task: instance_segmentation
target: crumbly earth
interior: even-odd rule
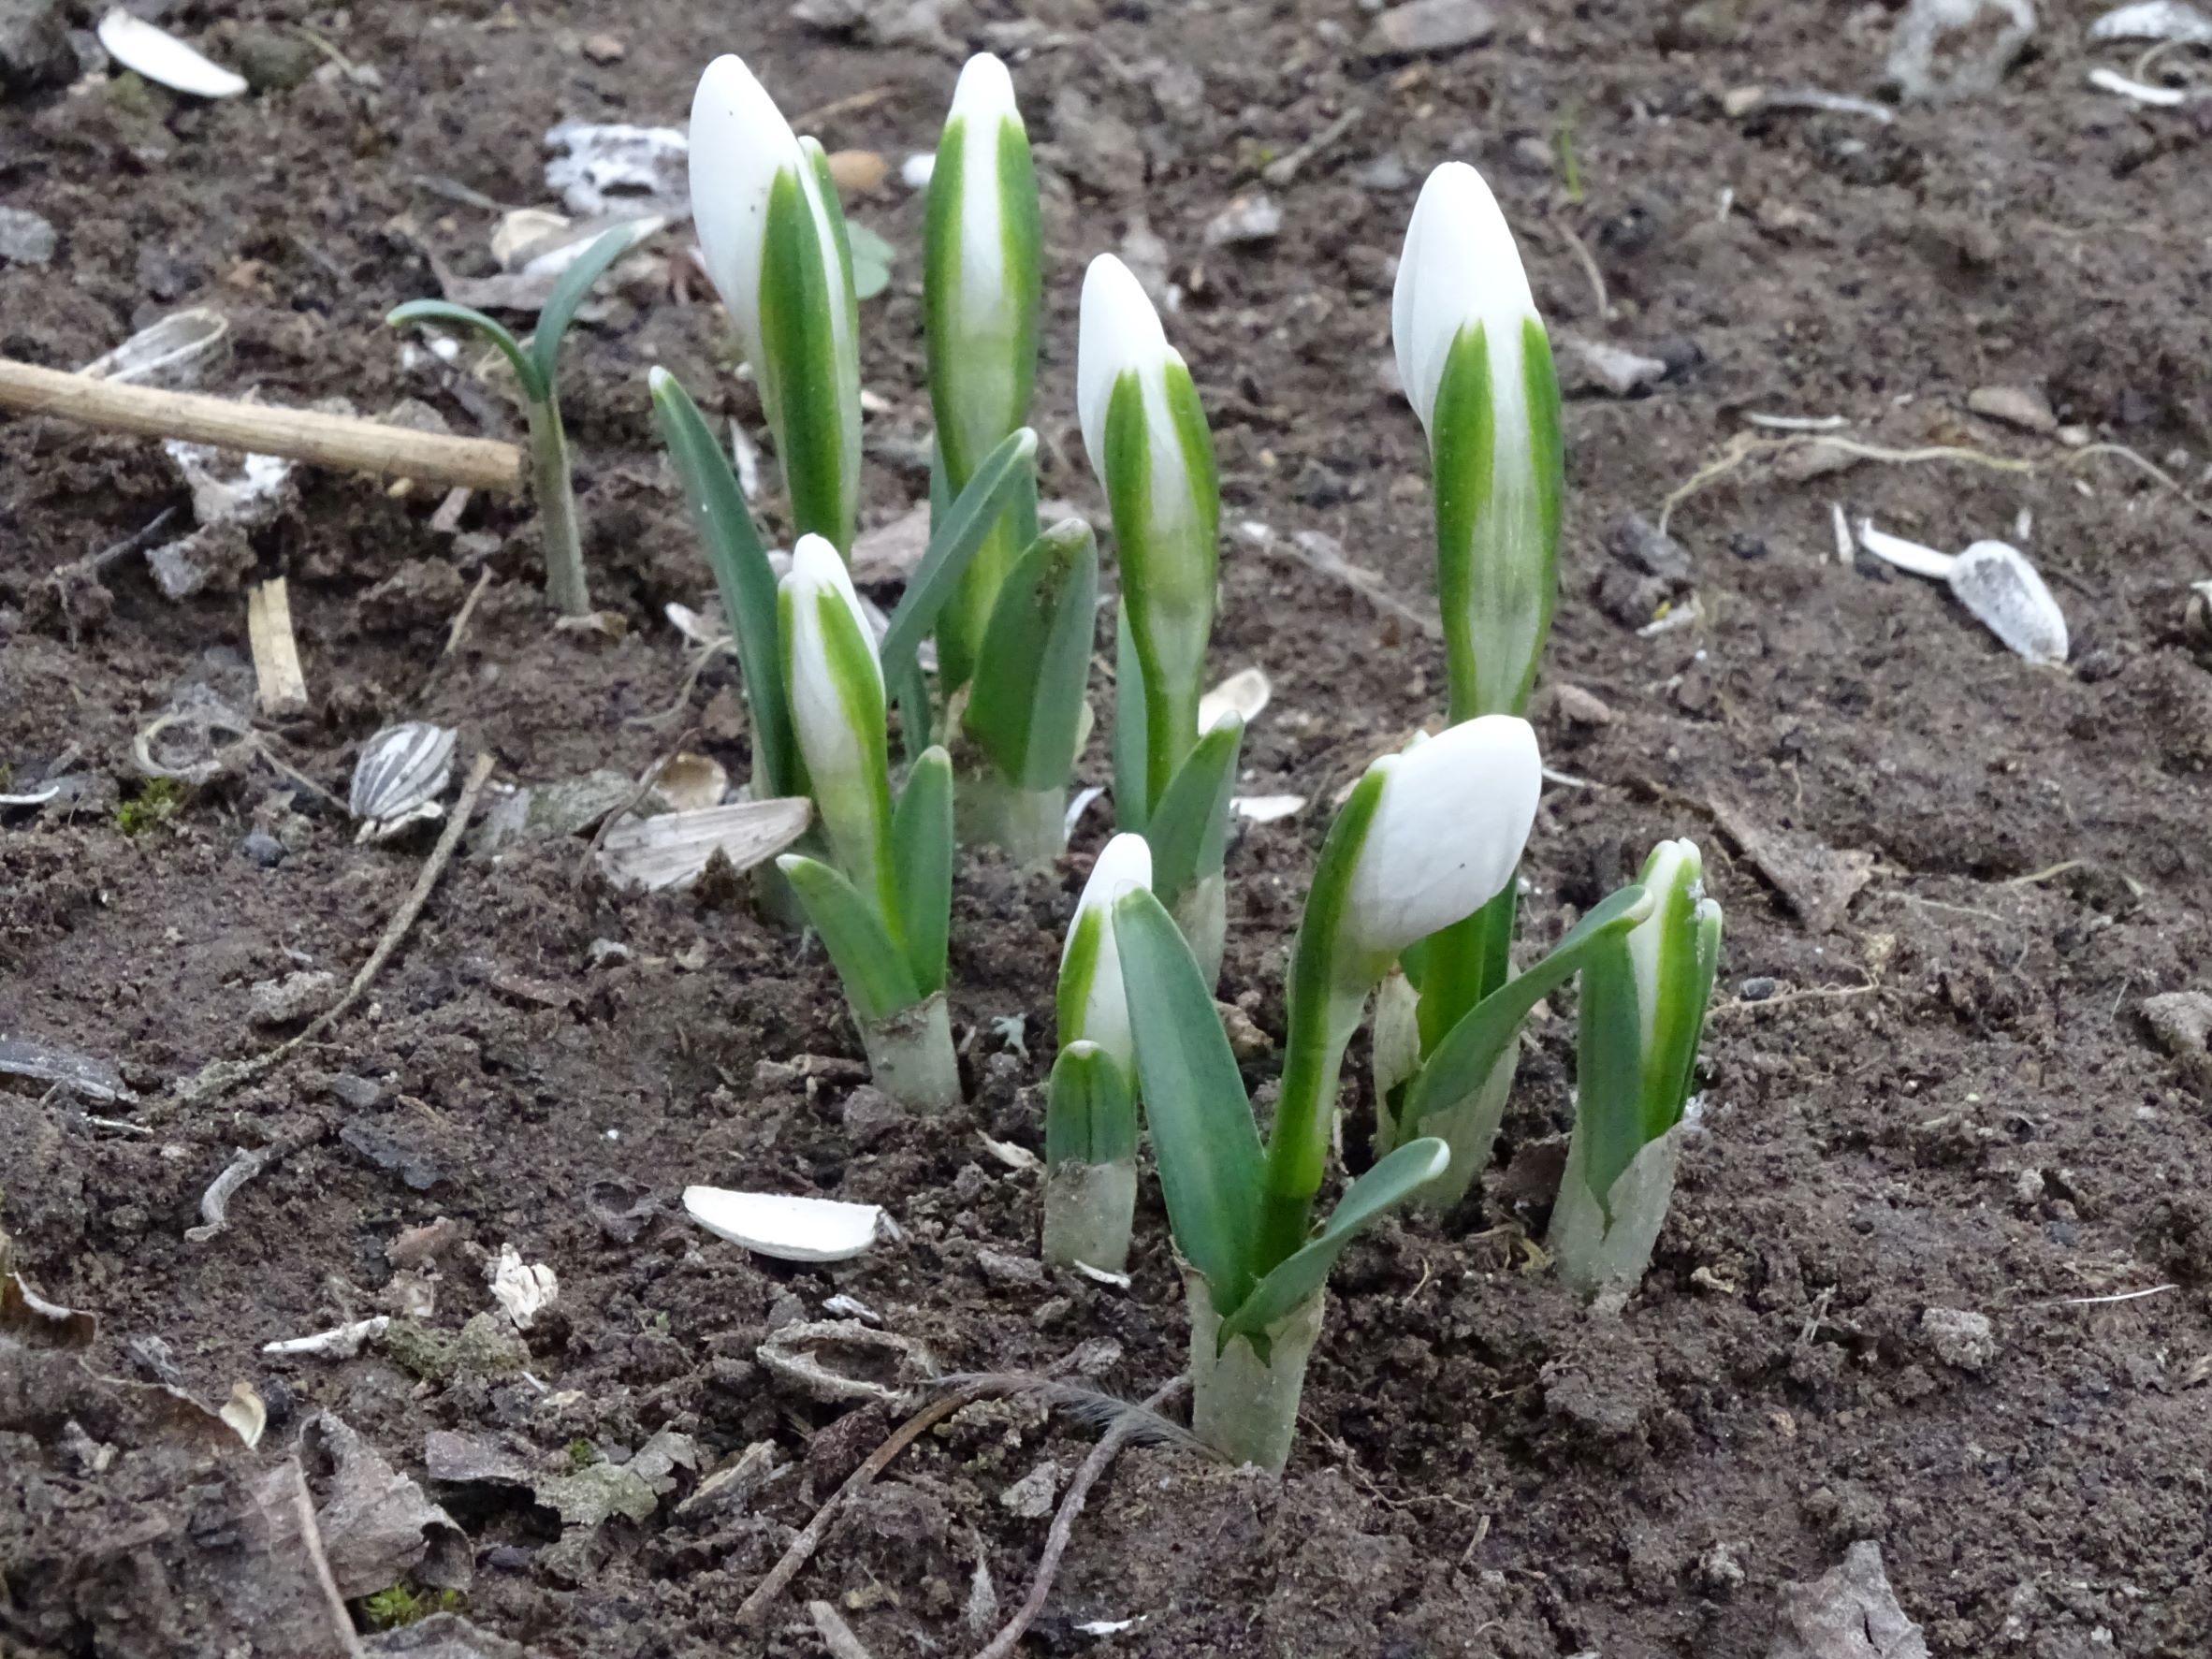
[[[739,51],[829,147],[877,150],[893,179],[850,205],[899,250],[891,292],[864,307],[872,523],[923,496],[918,201],[896,165],[931,142],[960,56],[995,45],[1012,59],[1038,148],[1051,246],[1039,429],[1046,491],[1096,508],[1070,403],[1082,264],[1122,248],[1180,295],[1170,333],[1189,357],[1214,421],[1225,496],[1222,673],[1257,662],[1273,677],[1242,788],[1314,804],[1231,851],[1226,997],[1279,1041],[1282,968],[1329,801],[1375,754],[1433,717],[1440,649],[1419,625],[1432,601],[1419,429],[1392,388],[1387,342],[1394,252],[1420,177],[1448,156],[1492,177],[1520,236],[1569,386],[1570,500],[1555,636],[1534,718],[1560,779],[1548,793],[1527,864],[1525,950],[1620,881],[1655,837],[1694,836],[1730,936],[1705,1062],[1703,1131],[1648,1279],[1616,1320],[1571,1305],[1531,1242],[1540,1241],[1572,1081],[1571,1010],[1535,1026],[1496,1164],[1458,1215],[1390,1224],[1348,1254],[1285,1482],[1273,1489],[1167,1445],[1132,1450],[1095,1493],[1027,1652],[1759,1659],[1783,1589],[1877,1541],[1900,1604],[1943,1656],[2196,1656],[2212,1627],[2212,1062],[2151,1032],[2147,997],[2205,986],[2212,677],[2188,585],[2212,574],[2212,106],[2143,109],[2087,84],[2133,53],[2085,39],[2099,7],[2046,7],[2044,31],[1995,94],[1897,110],[1894,120],[1731,93],[1872,92],[1900,7],[1528,4],[1488,40],[1433,56],[1375,59],[1349,0],[1095,0],[851,8],[880,21],[826,32],[778,5],[182,2],[161,13],[273,86],[220,105],[129,81],[10,94],[0,103],[0,203],[41,213],[60,234],[48,265],[0,262],[0,353],[73,368],[187,304],[229,318],[233,346],[211,388],[371,411],[415,398],[464,432],[518,435],[510,403],[469,370],[404,362],[381,318],[400,300],[489,269],[496,207],[544,204],[541,137],[558,120],[679,122],[713,52]],[[475,1558],[464,1612],[485,1630],[575,1656],[822,1651],[803,1603],[834,1602],[871,1653],[960,1653],[1025,1594],[1046,1523],[1005,1493],[1066,1483],[1096,1428],[1006,1406],[924,1436],[756,1631],[739,1604],[836,1481],[893,1425],[791,1390],[756,1358],[771,1330],[855,1297],[946,1371],[1037,1372],[1107,1336],[1119,1356],[1096,1380],[1135,1397],[1175,1373],[1185,1331],[1157,1188],[1147,1184],[1127,1291],[1034,1271],[1039,1178],[995,1158],[982,1135],[1037,1149],[1050,975],[1105,808],[1056,869],[1018,876],[987,858],[961,877],[953,999],[972,1106],[934,1125],[884,1121],[849,1066],[776,1070],[858,1053],[828,966],[713,885],[641,898],[612,889],[581,839],[462,853],[376,986],[323,1041],[211,1107],[182,1106],[172,1085],[289,1029],[247,1025],[251,985],[363,959],[414,880],[429,836],[357,847],[342,812],[258,763],[123,812],[141,787],[133,735],[180,699],[251,697],[241,592],[171,603],[135,554],[58,589],[50,575],[138,531],[184,493],[157,445],[0,418],[0,763],[22,792],[71,776],[73,809],[6,808],[0,824],[0,1032],[120,1067],[134,1100],[0,1089],[0,1213],[31,1281],[101,1316],[91,1365],[218,1401],[251,1383],[271,1417],[249,1474],[334,1412],[466,1530]],[[479,497],[444,531],[435,493],[308,474],[288,507],[250,536],[255,576],[286,574],[313,706],[264,728],[298,774],[342,795],[358,745],[382,722],[456,724],[506,780],[637,773],[681,740],[744,773],[748,749],[725,662],[690,683],[668,603],[710,591],[651,427],[643,371],[658,361],[757,433],[758,407],[703,285],[649,274],[621,284],[575,332],[564,381],[596,598],[630,625],[618,639],[553,633],[537,598],[535,528],[516,502]],[[43,1654],[211,1652],[151,1598],[120,1628],[85,1611],[123,1593],[86,1515],[110,1503],[61,1426],[0,1390],[0,1649]],[[700,1476],[595,1527],[532,1503],[519,1487],[434,1480],[425,1443],[436,1432],[496,1439],[529,1463],[617,1465],[672,1429],[707,1465],[761,1440],[798,1465],[747,1503],[676,1516]],[[1838,559],[1831,507],[1951,550],[2010,538],[2035,559],[2073,631],[2068,672],[2011,658],[1934,583]],[[507,1244],[559,1273],[560,1302],[529,1333],[528,1379],[419,1339],[355,1359],[268,1360],[262,1344],[418,1303],[448,1340],[489,1306],[482,1264]],[[818,1194],[885,1205],[900,1239],[835,1269],[748,1257],[683,1216],[688,1184]],[[207,1452],[122,1441],[131,1513],[169,1528],[172,1559],[237,1548],[211,1520]],[[240,1147],[292,1148],[233,1199],[231,1231],[188,1243],[202,1191]],[[1670,500],[1682,566],[1632,569],[1619,525]],[[1657,360],[1633,396],[1598,386],[1567,340],[1599,342]],[[1976,388],[2024,388],[2082,444],[1969,409]],[[1272,238],[1210,240],[1226,207],[1263,190],[1282,210]],[[453,1224],[428,1266],[396,1279],[393,1245],[423,1224]],[[1865,459],[1749,420],[1835,417]],[[1347,1083],[1347,1155],[1364,1157],[1363,1084]],[[463,599],[488,574],[461,646],[444,650]]]

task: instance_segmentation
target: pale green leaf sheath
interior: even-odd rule
[[[691,114],[690,162],[693,218],[710,277],[728,309],[763,391],[800,531],[822,535],[842,553],[850,549],[857,511],[860,451],[857,303],[844,219],[819,144],[797,138],[743,62],[727,54],[712,62],[698,85]]]
[[[1005,65],[991,54],[979,54],[963,67],[931,175],[924,244],[924,327],[939,451],[950,492],[963,489],[992,447],[1026,422],[1034,379],[1041,294],[1041,237],[1036,182],[1026,137]],[[974,671],[999,588],[1027,540],[1020,516],[1010,512],[996,523],[961,579],[958,596],[939,620],[940,662],[947,686],[963,684]]]

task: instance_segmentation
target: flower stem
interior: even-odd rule
[[[560,614],[571,618],[591,614],[582,557],[569,453],[558,403],[549,397],[528,404],[533,496],[540,516],[548,602]]]
[[[1137,1188],[1136,1164],[1133,1157],[1104,1163],[1066,1160],[1050,1168],[1045,1183],[1042,1252],[1048,1265],[1071,1268],[1078,1262],[1111,1273],[1123,1273],[1127,1264]]]
[[[1057,787],[1037,792],[1023,790],[984,760],[971,772],[963,774],[953,797],[961,820],[959,839],[965,843],[998,847],[1018,869],[1049,864],[1065,850],[1066,791]]]

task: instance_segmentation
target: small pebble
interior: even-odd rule
[[[1739,990],[1739,999],[1745,1002],[1758,1002],[1771,998],[1777,992],[1778,987],[1776,979],[1767,976],[1754,976],[1741,981]]]
[[[35,212],[16,208],[0,208],[0,259],[29,265],[45,265],[52,261],[58,247],[58,234],[51,223]]]
[[[1978,1312],[1931,1306],[1922,1316],[1921,1328],[1937,1358],[1949,1366],[1976,1373],[1986,1368],[1995,1354],[1997,1346],[1991,1320]]]
[[[595,64],[607,65],[622,61],[626,56],[626,46],[620,38],[610,34],[601,33],[586,37],[581,45],[582,53]]]
[[[286,856],[286,849],[276,837],[263,831],[255,831],[246,836],[241,844],[241,850],[247,858],[261,867],[273,868],[280,865]]]

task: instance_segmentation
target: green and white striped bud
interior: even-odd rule
[[[1474,167],[1454,161],[1435,168],[1421,190],[1404,245],[1393,294],[1392,335],[1402,384],[1430,439],[1440,603],[1448,653],[1451,719],[1522,712],[1553,616],[1563,482],[1563,446],[1559,398],[1550,348],[1510,230],[1489,187]]]
[[[1026,423],[1035,374],[1041,298],[1041,243],[1037,189],[1028,144],[1008,71],[997,57],[985,53],[970,58],[961,72],[930,178],[924,243],[924,323],[931,399],[946,487],[955,497],[997,444]],[[962,575],[958,592],[938,623],[941,665],[947,685],[962,684],[973,675],[999,591],[1026,538],[1023,516],[1011,511],[1000,518]]]
[[[857,305],[844,217],[819,143],[795,137],[768,95],[739,58],[725,54],[710,64],[698,84],[691,117],[689,167],[693,221],[709,276],[729,311],[758,383],[782,462],[796,528],[849,551],[855,527],[862,457]]]
[[[1642,1275],[1671,1195],[1678,1135],[1693,1089],[1695,1060],[1717,965],[1723,921],[1721,907],[1703,894],[1701,855],[1693,841],[1662,842],[1648,858],[1638,880],[1653,903],[1649,916],[1589,959],[1581,969],[1577,1117],[1550,1237],[1563,1276],[1587,1294],[1624,1292]]]
[[[1064,948],[1057,992],[1058,1040],[1063,1048],[1080,1041],[1095,1043],[1116,1064],[1133,1094],[1136,1087],[1136,1058],[1113,917],[1114,901],[1130,889],[1151,889],[1152,851],[1142,836],[1125,833],[1114,836],[1101,851],[1080,898]]]
[[[1078,410],[1087,456],[1108,496],[1122,568],[1122,601],[1143,685],[1148,804],[1157,804],[1179,763],[1198,740],[1197,713],[1215,601],[1219,496],[1212,438],[1185,359],[1167,341],[1157,314],[1132,273],[1113,255],[1099,255],[1088,268],[1082,294],[1077,371]]]
[[[893,857],[884,687],[874,641],[844,562],[827,540],[812,534],[801,537],[779,590],[779,631],[792,721],[815,803],[839,868],[888,920],[899,915]]]

